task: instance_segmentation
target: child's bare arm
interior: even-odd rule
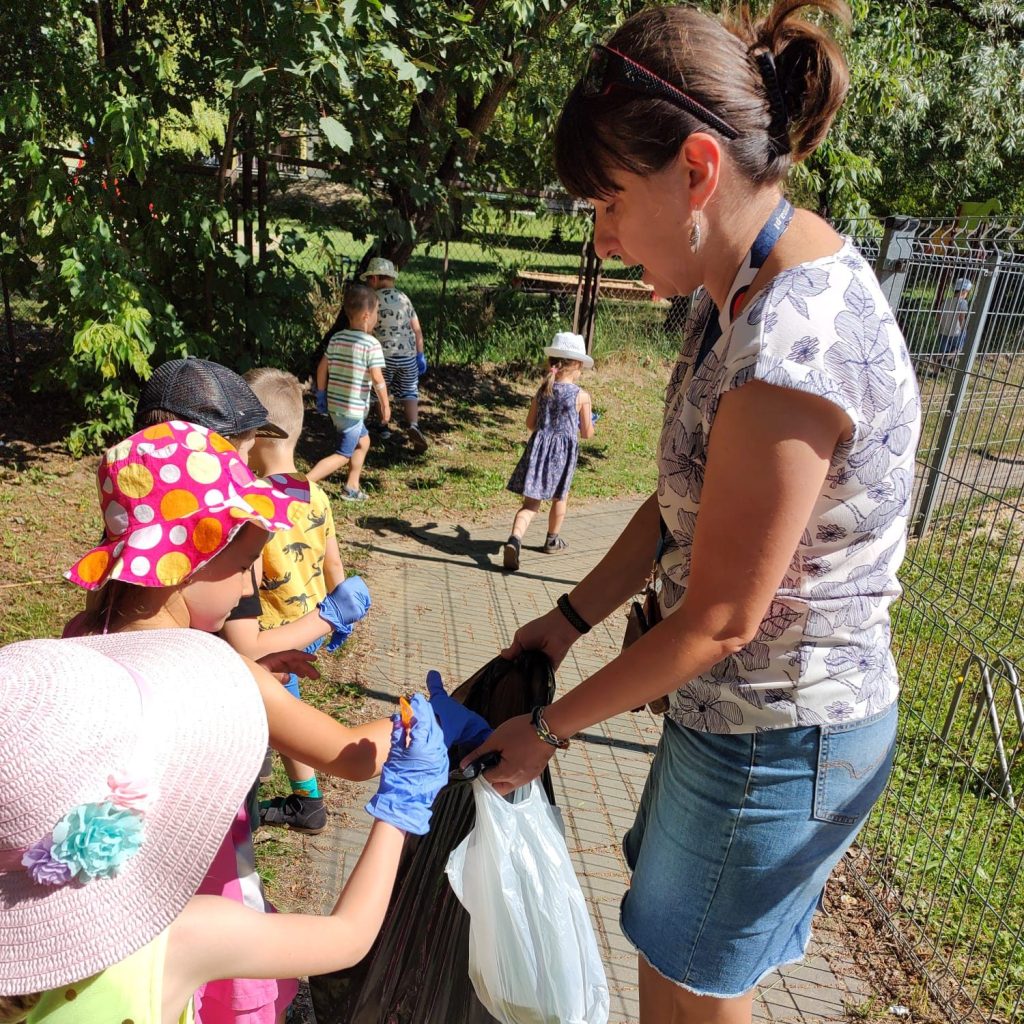
[[[577,407],[579,416],[580,436],[583,440],[591,438],[595,435],[595,430],[592,418],[592,411],[591,398],[588,392],[581,389],[577,397]]]
[[[537,397],[535,395],[532,401],[527,415],[526,422],[527,429],[532,432],[535,428],[537,419],[538,409]]]
[[[382,421],[386,423],[390,420],[391,416],[390,404],[387,389],[382,370],[378,367],[371,367],[369,371],[373,388],[377,395],[377,399],[380,404]]]
[[[311,766],[321,772],[361,782],[378,774],[388,754],[392,724],[387,718],[356,727],[345,726],[303,701],[298,701],[263,667],[246,659],[261,691],[267,715],[271,746],[280,753]]]
[[[318,364],[316,374],[316,388],[322,391],[327,388],[328,378],[328,363],[326,353]]]
[[[325,554],[323,564],[323,570],[328,591],[332,590],[345,579],[345,572],[336,537],[331,536],[326,539]]]
[[[422,328],[418,316],[414,316],[410,322],[410,326],[414,334],[416,349],[418,353],[424,353],[424,338]]]
[[[277,978],[320,974],[354,965],[367,954],[380,929],[389,902],[404,841],[404,832],[379,820],[373,826],[361,855],[330,916],[263,913],[221,897],[194,896],[171,927],[165,971],[165,986],[171,985],[183,1004],[194,989],[207,981],[227,977]]]
[[[315,610],[295,620],[271,629],[261,630],[257,618],[243,618],[227,621],[221,631],[222,637],[239,653],[255,661],[267,655],[289,650],[301,650],[321,637],[331,632],[331,626]]]

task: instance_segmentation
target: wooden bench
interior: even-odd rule
[[[547,294],[554,296],[575,296],[579,283],[579,275],[520,271],[514,279],[513,287],[524,292]],[[645,282],[601,277],[599,285],[599,297],[624,301],[637,301],[648,302],[665,300],[655,300],[653,287]]]

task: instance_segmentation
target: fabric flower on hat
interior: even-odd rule
[[[69,865],[53,857],[52,848],[53,838],[51,833],[27,848],[22,858],[22,863],[36,884],[58,886],[66,884],[72,879],[72,871]]]
[[[109,776],[107,781],[110,791],[110,801],[117,806],[126,809],[142,810],[155,798],[155,788],[148,778],[133,777],[126,774],[114,773]]]
[[[53,830],[52,857],[68,866],[73,877],[81,883],[115,876],[125,861],[137,852],[143,840],[143,820],[140,812],[120,808],[110,801],[99,803],[84,804],[74,808],[62,817]]]

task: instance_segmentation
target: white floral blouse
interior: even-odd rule
[[[678,608],[686,592],[694,527],[700,508],[708,441],[721,394],[752,380],[813,393],[841,406],[853,423],[852,437],[835,448],[829,473],[790,565],[752,643],[670,694],[670,715],[678,724],[704,732],[737,733],[856,721],[885,709],[897,699],[898,679],[890,648],[889,606],[902,591],[895,575],[904,555],[920,417],[918,390],[904,340],[872,271],[850,242],[837,253],[781,272],[730,325],[727,313],[720,318],[722,334],[695,373],[693,364],[707,316],[717,314],[708,295],[697,302],[686,327],[682,351],[667,388],[664,422],[659,448],[659,503],[667,540],[660,561],[662,611],[666,616]]]

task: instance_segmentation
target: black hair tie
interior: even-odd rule
[[[789,116],[783,93],[778,78],[774,56],[770,50],[759,50],[754,57],[764,85],[768,100],[770,116],[769,135],[772,148],[776,156],[787,155],[791,149],[788,131]]]

